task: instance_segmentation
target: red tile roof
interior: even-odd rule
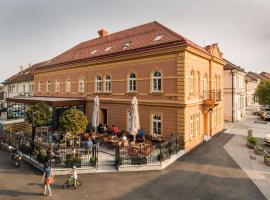
[[[57,56],[41,66],[39,69],[47,68],[51,68],[57,65],[65,63],[73,62],[81,60],[88,60],[106,57],[106,56],[111,55],[111,56],[134,52],[135,50],[140,51],[144,49],[166,46],[167,45],[176,45],[181,46],[188,45],[193,47],[209,55],[211,55],[206,49],[196,44],[159,23],[154,21],[154,22],[149,23],[107,35],[81,43],[77,45],[63,53]],[[162,35],[161,40],[154,41],[154,37]],[[127,48],[124,48],[124,44],[128,43]],[[107,51],[104,50],[111,46],[111,49]]]
[[[10,77],[3,82],[3,84],[8,84],[17,82],[30,81],[34,80],[34,73],[36,69],[45,63],[47,62],[41,62],[36,64],[35,64],[25,69]]]
[[[226,62],[226,63],[224,67],[224,70],[228,70],[235,69],[241,72],[245,72],[245,70],[239,66],[237,66],[226,59],[223,60]]]
[[[266,72],[262,72],[258,75],[260,75],[266,78],[266,79],[270,79],[270,73]]]

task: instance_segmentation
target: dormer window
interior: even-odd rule
[[[113,48],[110,46],[106,48],[105,51],[107,52],[111,50]]]
[[[91,54],[92,55],[96,53],[98,51],[96,49],[92,51]]]
[[[132,43],[133,42],[128,42],[123,44],[123,49],[126,49],[130,47]]]
[[[155,37],[153,41],[158,41],[162,39],[163,35],[159,35]]]

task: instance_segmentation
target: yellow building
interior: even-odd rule
[[[137,27],[110,34],[103,29],[99,31],[99,37],[79,44],[69,50],[47,62],[37,70],[34,77],[35,89],[35,98],[44,99],[54,97],[59,97],[63,99],[84,100],[85,112],[91,121],[93,106],[93,100],[96,95],[100,98],[100,122],[110,126],[114,124],[120,128],[129,130],[130,103],[133,96],[137,96],[139,104],[140,124],[149,137],[154,133],[160,134],[166,137],[173,133],[178,133],[182,135],[184,149],[189,150],[207,138],[217,133],[223,129],[223,70],[224,62],[217,43],[203,48],[157,22],[152,22]]]

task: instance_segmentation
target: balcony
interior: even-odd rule
[[[201,97],[202,97],[203,103],[206,105],[213,105],[217,103],[222,100],[221,91],[222,90],[218,90],[216,91],[204,91]]]

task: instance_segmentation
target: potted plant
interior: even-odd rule
[[[94,156],[92,158],[91,156],[90,163],[93,167],[94,166],[96,165],[97,158]]]
[[[264,155],[266,154],[264,150],[260,145],[256,144],[254,148],[254,152],[258,155],[266,156]]]
[[[118,154],[118,157],[117,155],[115,159],[116,165],[117,166],[123,165],[122,164],[122,159]]]
[[[78,168],[82,167],[81,166],[81,162],[82,160],[80,156],[75,156],[72,161],[72,165],[77,167]]]
[[[269,166],[270,166],[270,154],[268,153],[266,153],[264,157],[264,163]]]
[[[254,148],[257,143],[257,139],[254,137],[248,137],[247,142],[247,146],[250,148]]]

